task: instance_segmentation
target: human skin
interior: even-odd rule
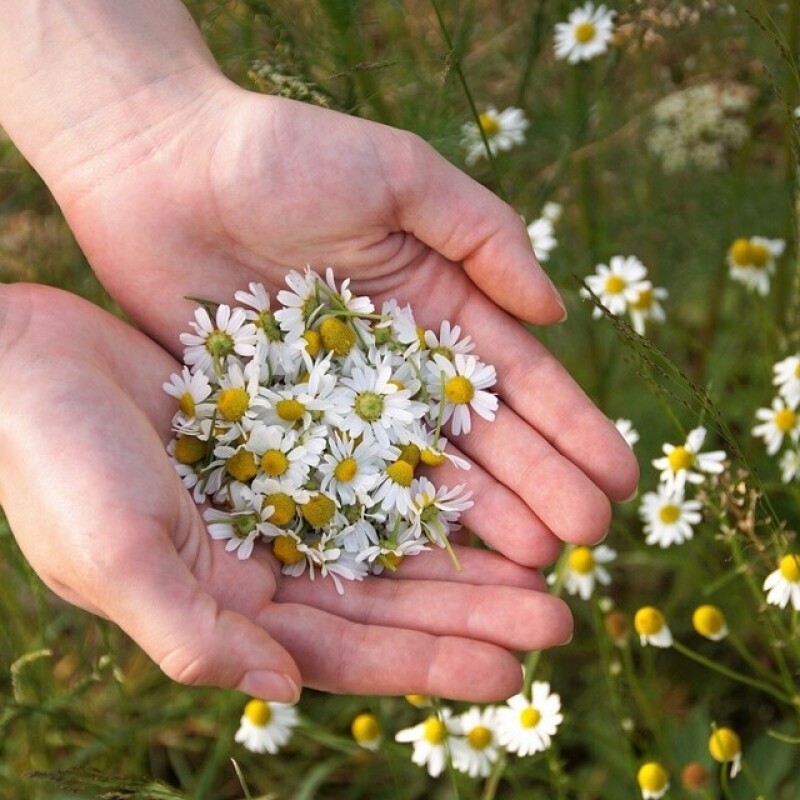
[[[0,122],[48,184],[97,275],[146,336],[69,295],[32,286],[5,287],[0,294],[0,365],[24,372],[23,387],[5,381],[0,393],[5,413],[0,426],[0,499],[20,546],[44,581],[67,600],[117,621],[175,680],[230,686],[270,699],[295,700],[299,684],[345,692],[434,694],[476,700],[500,699],[516,691],[520,682],[518,663],[509,651],[550,646],[568,638],[571,622],[564,603],[543,593],[535,567],[552,562],[562,542],[593,543],[607,531],[611,499],[622,500],[634,492],[638,471],[630,449],[559,364],[517,320],[546,325],[564,318],[563,304],[536,261],[519,215],[411,134],[326,110],[245,91],[222,76],[184,7],[169,0],[113,0],[0,2],[4,23],[0,36]],[[466,522],[498,552],[463,552],[460,575],[440,553],[409,559],[392,579],[369,578],[339,598],[323,581],[283,580],[268,554],[241,563],[208,538],[199,515],[164,454],[173,402],[159,390],[180,357],[178,337],[191,315],[190,295],[229,302],[234,291],[258,279],[274,294],[287,272],[307,264],[351,277],[356,292],[411,304],[421,325],[433,327],[446,317],[474,336],[478,354],[497,366],[501,405],[494,424],[478,420],[470,437],[454,442],[475,465],[466,478],[477,503]]]

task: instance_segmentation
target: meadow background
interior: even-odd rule
[[[425,714],[400,698],[342,697],[306,691],[298,706],[303,722],[279,757],[254,755],[233,742],[244,700],[235,692],[181,687],[169,681],[116,627],[59,602],[33,575],[0,518],[0,797],[5,798],[381,798],[615,798],[640,796],[635,773],[642,762],[657,759],[670,773],[669,797],[800,798],[800,653],[797,612],[766,605],[760,586],[784,553],[793,551],[800,512],[800,483],[783,483],[778,462],[751,433],[756,409],[771,404],[773,363],[800,350],[800,283],[797,266],[797,106],[800,101],[800,2],[609,2],[617,13],[615,39],[608,52],[585,64],[569,65],[553,56],[553,28],[578,5],[570,0],[423,0],[193,1],[188,4],[225,72],[247,88],[285,94],[415,131],[460,167],[466,167],[461,127],[489,105],[522,108],[530,122],[524,145],[468,168],[473,176],[502,195],[530,222],[549,200],[564,206],[547,269],[567,300],[569,321],[537,333],[611,418],[628,418],[640,434],[641,494],[655,489],[659,472],[650,464],[666,442],[680,443],[697,424],[707,426],[709,447],[729,453],[727,471],[703,486],[704,518],[690,542],[666,549],[645,545],[637,499],[617,509],[607,542],[619,555],[608,567],[612,580],[587,600],[569,597],[577,621],[573,643],[536,659],[536,675],[560,695],[565,718],[551,748],[530,758],[509,757],[488,782],[447,774],[435,780],[410,762],[410,747],[393,742],[393,732],[421,721]],[[0,281],[39,281],[68,289],[112,310],[43,184],[6,139],[0,136]],[[675,91],[706,84],[747,87],[747,141],[726,150],[721,168],[670,171],[648,148],[656,103]],[[582,280],[615,254],[638,256],[655,285],[667,288],[666,320],[637,337],[625,323],[592,318],[592,305],[578,295]],[[763,298],[730,279],[725,256],[734,239],[756,235],[787,241],[768,295]],[[701,657],[640,645],[629,621],[639,607],[652,604],[664,611],[674,637]],[[725,780],[706,747],[712,725],[729,726],[740,735],[746,770],[733,781]],[[703,602],[722,608],[737,643],[704,641],[691,627],[692,610]],[[374,713],[385,727],[385,743],[375,754],[358,746],[348,732],[355,714]],[[704,789],[682,786],[681,771],[695,761],[708,771]],[[788,702],[733,678],[731,671],[760,679],[778,688]]]

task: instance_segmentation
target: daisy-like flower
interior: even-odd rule
[[[752,431],[753,435],[764,439],[767,452],[771,456],[777,453],[786,437],[796,444],[800,435],[800,419],[797,412],[787,405],[783,397],[775,397],[772,402],[771,408],[761,408],[757,410],[755,416],[761,423],[753,427]]]
[[[390,538],[381,540],[375,544],[364,548],[356,557],[357,562],[363,561],[371,565],[372,573],[381,574],[386,568],[393,572],[406,556],[413,556],[430,549],[426,539],[420,538],[411,527],[404,527]],[[393,528],[398,519],[396,515],[389,515],[387,522],[391,524],[387,527]]]
[[[774,375],[773,382],[778,388],[779,394],[785,399],[788,406],[792,408],[797,408],[800,403],[800,355],[792,355],[776,363],[773,368]]]
[[[639,440],[640,437],[638,431],[634,428],[631,420],[620,418],[614,421],[615,426],[626,442],[632,449]]]
[[[794,554],[787,554],[781,558],[778,568],[767,576],[762,588],[767,592],[766,602],[784,608],[791,602],[793,610],[800,611],[800,555]]]
[[[483,136],[484,134],[492,157],[501,151],[506,151],[523,144],[529,123],[521,109],[510,107],[499,113],[494,106],[489,106],[479,117],[479,122],[470,122],[462,125],[462,143],[466,150],[466,164],[472,166],[481,158],[486,156],[486,147]]]
[[[274,480],[279,486],[279,491],[290,491],[304,484],[311,468],[317,465],[324,442],[325,428],[317,429],[319,436],[309,435],[305,437],[304,443],[300,443],[294,431],[288,431],[277,425],[258,425],[252,430],[245,447],[255,458],[259,472]]]
[[[561,218],[563,213],[563,206],[559,203],[552,201],[547,201],[542,208],[541,216],[549,220],[554,224],[557,224]]]
[[[637,775],[637,782],[642,793],[643,800],[658,800],[665,795],[669,787],[669,779],[668,774],[662,765],[657,762],[647,762],[639,768]]]
[[[335,434],[328,440],[328,450],[323,456],[323,462],[318,466],[321,476],[320,487],[321,491],[334,495],[347,505],[353,505],[357,502],[367,505],[369,501],[368,494],[380,480],[380,472],[389,460],[398,455],[397,448],[380,446],[376,441],[366,440],[356,444],[355,440]]]
[[[533,682],[530,700],[520,693],[508,699],[505,706],[497,708],[496,715],[497,723],[497,740],[507,751],[524,757],[550,748],[551,740],[563,719],[559,694],[551,693],[549,682]]]
[[[728,727],[715,728],[710,737],[708,745],[712,758],[721,764],[730,763],[730,777],[734,779],[741,769],[742,757],[741,742],[737,733]]]
[[[451,735],[450,724],[450,719],[452,712],[449,708],[443,707],[440,715],[431,715],[424,721],[416,726],[398,731],[395,736],[396,741],[402,743],[411,743],[413,747],[412,762],[420,767],[426,767],[430,776],[436,778],[443,772],[446,765],[446,742]]]
[[[206,509],[203,513],[203,517],[206,521],[209,534],[214,540],[221,540],[226,542],[225,549],[229,551],[235,551],[240,561],[249,558],[252,553],[255,542],[260,535],[282,533],[279,529],[266,521],[271,517],[275,510],[274,506],[264,506],[260,512],[255,511],[244,503],[238,500],[234,503],[238,508],[230,513],[213,508]]]
[[[571,64],[590,60],[606,51],[613,35],[613,22],[614,12],[601,5],[596,8],[592,2],[587,2],[581,7],[575,9],[570,13],[566,22],[556,23],[554,48],[556,59],[565,60]]]
[[[586,277],[585,282],[591,291],[612,314],[621,315],[629,308],[630,304],[638,300],[643,290],[650,288],[650,283],[646,280],[647,270],[643,263],[634,256],[613,256],[607,264],[596,265],[595,274]],[[596,318],[602,317],[602,311],[595,306],[592,314]],[[581,296],[587,298],[591,296],[586,289],[581,289]]]
[[[290,290],[280,290],[277,295],[277,299],[284,307],[276,311],[274,315],[285,335],[285,342],[289,344],[296,342],[302,338],[307,329],[310,329],[315,320],[313,316],[321,307],[319,295],[319,281],[317,276],[307,267],[304,273],[293,271],[288,274],[285,279]]]
[[[463,484],[458,485],[451,490],[444,486],[437,487],[427,478],[423,476],[413,482],[410,488],[411,500],[410,510],[413,530],[419,535],[424,535],[431,541],[442,546],[449,533],[460,528],[458,520],[462,512],[468,510],[474,505],[471,491],[465,489]]]
[[[694,611],[692,617],[692,623],[695,630],[700,635],[713,641],[718,641],[726,637],[729,631],[724,614],[716,605],[705,604],[697,607]]]
[[[668,492],[682,491],[687,481],[691,483],[700,484],[704,479],[704,474],[719,474],[724,470],[725,451],[699,452],[705,440],[706,432],[705,427],[698,427],[689,432],[684,445],[665,444],[662,449],[664,456],[652,461],[653,466],[661,470],[660,479]]]
[[[643,497],[639,512],[643,521],[647,544],[666,548],[672,545],[679,545],[693,537],[693,526],[702,520],[702,503],[697,500],[685,500],[682,491],[668,492],[663,484],[658,486],[657,491],[646,493]]]
[[[634,616],[634,628],[640,637],[640,641],[643,646],[650,645],[662,648],[668,648],[672,646],[673,638],[664,616],[661,611],[652,606],[646,606],[639,609]]]
[[[603,565],[612,562],[617,556],[616,551],[604,545],[600,545],[594,548],[583,546],[576,546],[567,555],[565,567],[565,579],[564,588],[571,595],[578,595],[584,600],[589,600],[593,594],[596,584],[608,585],[611,580],[610,575]],[[555,572],[548,577],[548,583],[554,583],[557,577]]]
[[[242,308],[231,309],[228,305],[222,304],[217,307],[213,323],[207,310],[202,307],[195,310],[195,321],[189,323],[195,333],[181,333],[180,340],[184,347],[184,360],[187,365],[205,373],[209,377],[214,377],[226,367],[233,356],[254,356],[257,337],[255,326],[247,321],[245,312]]]
[[[769,239],[758,236],[748,238],[740,238],[735,240],[728,250],[727,257],[731,278],[742,283],[750,290],[754,290],[764,297],[768,294],[770,286],[770,277],[774,273],[777,259],[783,254],[785,247],[785,241],[778,239]]]
[[[357,715],[353,720],[351,724],[351,734],[358,745],[368,750],[375,751],[379,749],[383,739],[382,729],[380,723],[374,714],[364,712]]]
[[[450,749],[454,768],[474,778],[484,778],[489,776],[500,755],[496,739],[495,727],[496,723],[496,709],[492,705],[482,709],[474,706],[455,719],[455,725],[461,736],[451,738]]]
[[[235,735],[235,741],[242,744],[251,752],[276,754],[290,739],[294,728],[298,722],[297,709],[292,705],[253,699],[246,704],[240,723],[240,727]]]
[[[197,410],[197,406],[207,400],[212,391],[208,377],[204,373],[199,371],[194,373],[184,366],[180,375],[172,374],[169,382],[161,385],[165,392],[178,400],[180,414],[187,420],[194,418]]]
[[[800,451],[795,449],[785,450],[781,458],[780,463],[782,478],[783,483],[789,483],[800,476]]]
[[[651,321],[658,322],[663,322],[666,317],[661,301],[665,300],[668,296],[668,291],[661,287],[655,287],[649,285],[639,289],[637,297],[629,302],[628,308],[633,328],[640,336],[644,336],[647,322]],[[645,282],[646,284],[650,284],[649,280]]]
[[[459,325],[452,325],[446,320],[441,323],[438,335],[434,330],[426,330],[423,337],[426,347],[431,350],[433,355],[439,354],[452,361],[456,354],[466,355],[473,351],[475,346],[470,336],[461,337],[461,329]]]
[[[471,422],[470,409],[486,420],[493,421],[498,405],[497,396],[485,390],[496,384],[496,369],[479,361],[475,356],[456,353],[453,362],[436,353],[433,358],[434,364],[429,366],[427,379],[429,393],[438,402],[444,402],[443,424],[452,418],[452,431],[454,435],[467,434],[471,431]]]
[[[551,253],[557,245],[557,241],[554,234],[554,223],[549,217],[543,216],[527,224],[527,231],[535,254],[539,262],[544,263],[549,259]]]
[[[414,477],[414,466],[401,457],[386,466],[381,475],[381,481],[372,496],[374,501],[380,502],[382,510],[386,512],[395,511],[404,515],[410,510],[412,500],[411,487]]]

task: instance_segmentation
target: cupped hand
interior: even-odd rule
[[[491,552],[459,548],[463,572],[457,573],[442,550],[408,559],[392,578],[374,576],[348,584],[340,597],[330,580],[283,577],[267,547],[243,563],[209,537],[199,511],[164,452],[175,402],[159,388],[178,365],[168,353],[136,330],[80,299],[54,289],[20,284],[0,287],[0,368],[9,379],[0,384],[0,501],[23,552],[46,584],[68,601],[116,621],[172,678],[187,683],[227,686],[273,700],[294,701],[302,684],[330,691],[377,694],[419,693],[480,701],[499,700],[519,690],[520,665],[510,651],[544,648],[567,640],[572,625],[565,603],[543,591],[540,575]]]

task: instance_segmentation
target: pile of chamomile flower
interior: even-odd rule
[[[492,421],[498,400],[488,389],[495,383],[495,369],[472,354],[474,343],[455,325],[443,321],[437,331],[418,328],[411,309],[390,299],[378,313],[370,299],[351,293],[348,279],[337,286],[331,269],[323,279],[309,268],[289,273],[274,309],[264,285],[251,283],[248,291],[236,291],[237,307],[202,301],[189,332],[181,334],[185,366],[163,388],[179,402],[172,423],[175,436],[167,447],[179,475],[197,503],[210,504],[203,513],[210,535],[245,560],[257,544],[269,547],[287,575],[330,576],[341,594],[342,579],[361,580],[368,574],[395,569],[402,559],[436,546],[447,549],[457,564],[448,536],[459,527],[460,514],[472,506],[471,494],[462,483],[451,488],[435,484],[422,470],[447,463],[458,469],[469,469],[469,462],[449,449],[441,427],[448,423],[454,435],[470,433],[473,413]]]

